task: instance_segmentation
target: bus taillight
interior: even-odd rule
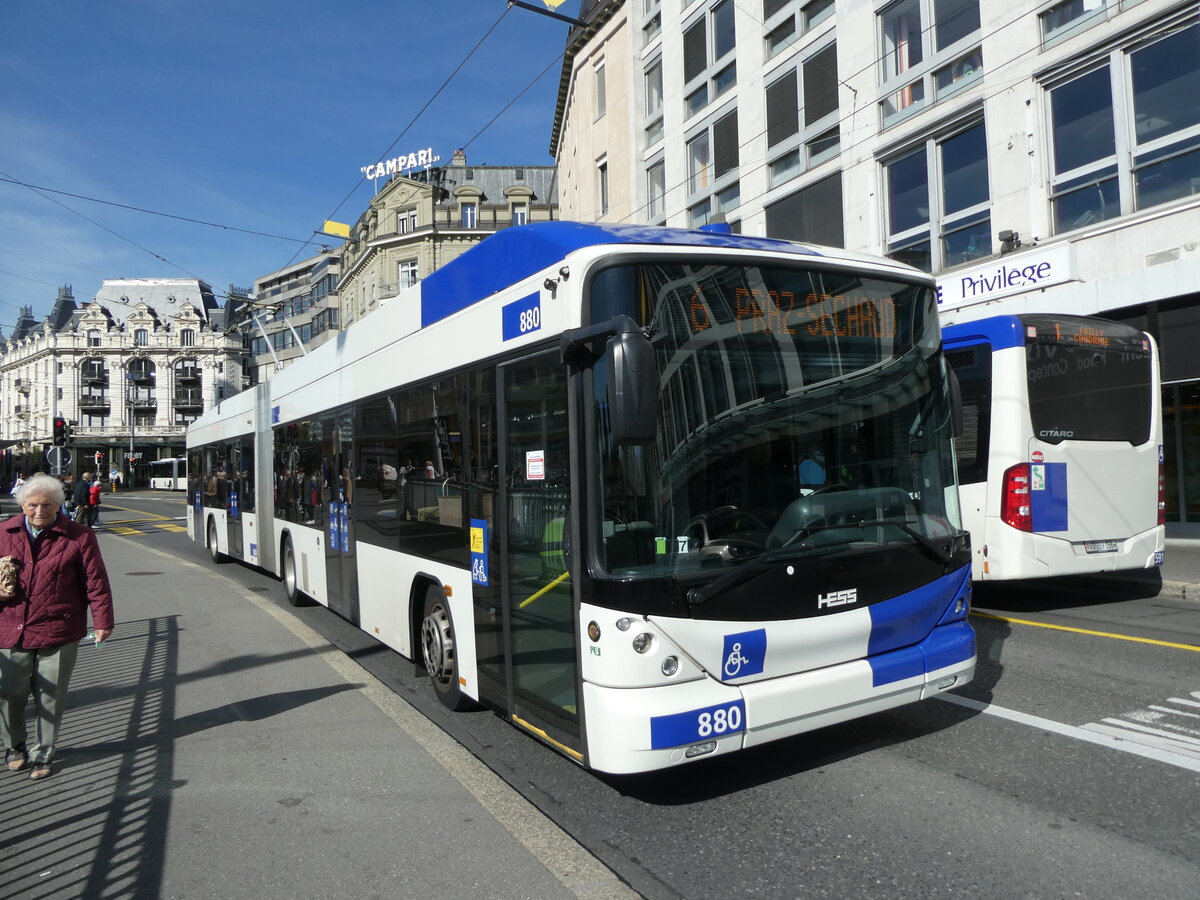
[[[1165,480],[1165,467],[1163,462],[1159,462],[1158,467],[1158,506],[1157,525],[1165,525],[1166,521]]]
[[[1002,521],[1019,531],[1032,532],[1032,521],[1029,492],[1030,476],[1030,468],[1028,463],[1021,463],[1010,467],[1004,472],[1001,514]]]

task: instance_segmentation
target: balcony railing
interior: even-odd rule
[[[199,369],[195,368],[181,368],[176,371],[176,377],[179,382],[192,382],[199,381],[201,377]]]
[[[85,383],[92,385],[107,385],[109,381],[107,372],[94,370],[85,370],[82,376]]]
[[[14,385],[17,391],[22,394],[29,395],[31,388],[31,383],[23,379],[16,379]]]
[[[87,409],[110,408],[110,399],[105,396],[86,395],[79,397],[79,406],[83,409]]]
[[[130,402],[135,409],[140,409],[157,408],[157,399],[154,397],[130,397]]]
[[[198,392],[179,392],[174,395],[173,402],[173,406],[177,408],[195,408],[202,407],[203,403],[202,395]]]

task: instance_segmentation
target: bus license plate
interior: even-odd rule
[[[1093,541],[1084,543],[1085,552],[1089,554],[1117,552],[1119,545],[1118,541]]]

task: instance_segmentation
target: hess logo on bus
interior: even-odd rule
[[[853,605],[857,603],[857,588],[852,588],[846,590],[834,591],[824,594],[819,594],[817,600],[818,609],[824,609],[849,605]]]

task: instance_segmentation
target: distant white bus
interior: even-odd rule
[[[955,441],[963,522],[972,535],[972,578],[977,581],[1035,578],[1149,568],[1163,563],[1165,504],[1158,355],[1153,338],[1135,328],[1099,318],[1061,315],[1013,315],[942,326],[945,354],[961,385],[965,428]]]
[[[184,491],[187,487],[187,458],[168,458],[149,461],[150,473],[149,485],[152,490]]]

